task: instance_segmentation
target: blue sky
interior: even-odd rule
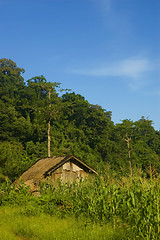
[[[107,110],[112,111],[112,119],[115,124],[125,119],[138,120],[143,116],[153,121],[155,129],[160,130],[160,0],[13,0],[0,0],[0,27],[1,31],[0,42],[0,58],[9,58],[16,62],[19,67],[23,67],[26,71],[23,76],[25,80],[38,75],[44,75],[48,81],[61,83],[62,88],[69,88],[73,91],[82,95],[91,103],[100,105]]]

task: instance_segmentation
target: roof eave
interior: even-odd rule
[[[72,159],[76,160],[78,162],[87,169],[88,169],[88,172],[91,172],[97,175],[99,174],[93,169],[79,159],[72,155],[68,155],[70,156],[67,156],[60,162],[53,167],[48,170],[44,173],[45,178],[46,177],[50,175],[51,175],[51,173],[55,171],[67,162]]]

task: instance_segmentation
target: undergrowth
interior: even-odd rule
[[[19,209],[16,217],[15,218],[16,230],[15,234],[24,236],[26,235],[28,239],[63,239],[57,236],[63,235],[65,230],[69,234],[67,239],[150,239],[160,239],[160,188],[159,179],[152,179],[148,180],[144,178],[135,178],[121,179],[110,183],[106,179],[97,177],[93,180],[78,181],[71,184],[67,183],[63,185],[60,181],[55,189],[51,184],[43,183],[40,188],[40,196],[35,198],[23,184],[18,187],[13,187],[8,182],[1,184],[0,191],[0,205],[1,215],[4,208],[8,207],[13,210],[14,215],[17,213],[12,209]],[[43,232],[47,232],[44,228],[48,228],[48,233],[48,237],[44,238]],[[56,238],[50,237],[53,230],[56,231]],[[1,219],[0,229],[3,225],[3,230],[2,233],[7,225],[2,224],[3,221]],[[107,237],[109,235],[114,238],[107,238],[103,235],[104,231]],[[94,231],[95,238],[90,234]],[[39,225],[42,220],[44,226]],[[73,236],[73,232],[76,232],[77,236]],[[110,229],[108,234],[105,229]],[[54,220],[57,224],[57,225],[53,224]],[[40,238],[39,234],[43,237],[43,238]]]
[[[50,216],[47,214],[42,214],[38,216],[26,216],[21,214],[21,210],[17,207],[16,208],[0,207],[0,214],[2,217],[0,220],[0,240],[14,240],[18,239],[33,240],[63,240],[61,239],[68,240],[102,240],[107,239],[112,240],[127,239],[126,233],[123,228],[118,228],[116,232],[110,224],[104,225],[100,224],[96,224],[86,220],[87,219],[78,219],[78,220],[73,217],[68,217],[61,219],[57,217]]]

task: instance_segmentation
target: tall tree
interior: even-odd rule
[[[41,117],[45,119],[47,122],[48,128],[47,126],[48,150],[48,157],[52,156],[51,155],[50,145],[51,139],[50,133],[51,129],[51,120],[54,119],[57,114],[59,110],[59,106],[58,103],[60,99],[59,100],[58,95],[55,89],[60,87],[60,83],[55,82],[51,83],[52,82],[47,82],[46,78],[43,76],[37,76],[33,78],[28,80],[28,87],[34,89],[35,92],[37,96],[37,100],[35,106],[36,110],[40,112],[41,113]]]
[[[134,137],[133,135],[134,129],[134,125],[133,121],[129,120],[130,119],[126,119],[122,121],[122,123],[116,125],[116,127],[122,139],[126,144],[127,150],[128,159],[130,174],[132,177],[132,162],[133,160],[131,158],[131,152],[133,147],[133,143],[131,142],[133,142],[132,138]]]
[[[24,87],[24,80],[22,76],[20,75],[26,71],[22,68],[17,67],[16,63],[9,59],[8,59],[2,58],[4,59],[0,59],[0,99],[6,102],[11,103],[15,102],[19,94],[19,90]]]

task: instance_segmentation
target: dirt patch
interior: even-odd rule
[[[16,236],[17,240],[29,240],[29,239],[19,236]]]

